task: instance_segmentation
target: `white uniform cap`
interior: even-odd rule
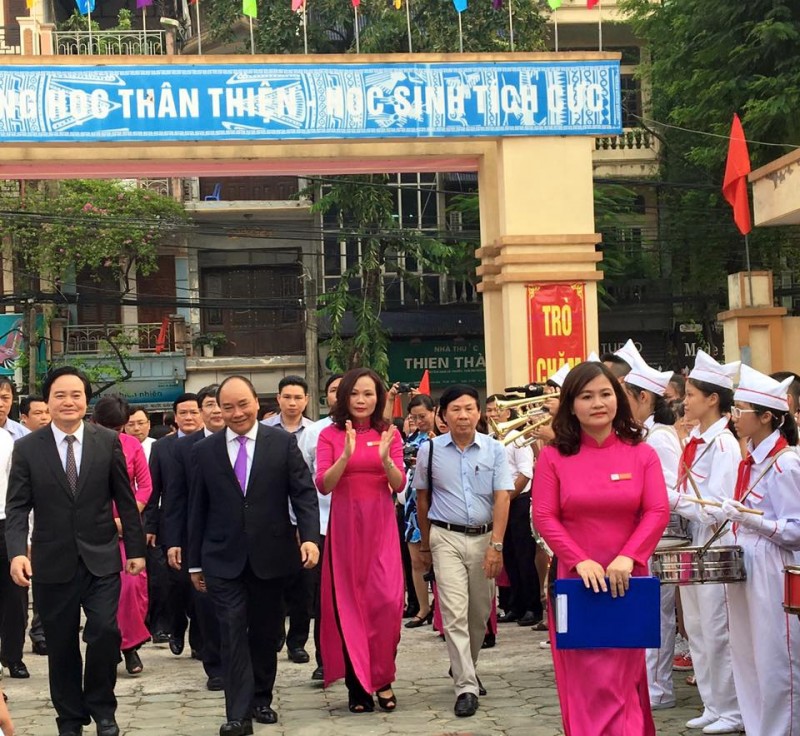
[[[628,341],[618,350],[613,354],[616,356],[624,360],[631,368],[638,363],[644,362],[642,357],[632,340],[633,339],[628,339]]]
[[[789,410],[787,398],[788,389],[793,380],[791,376],[780,382],[744,364],[741,367],[740,382],[734,394],[734,400],[765,407],[772,408],[785,412]]]
[[[707,383],[723,388],[733,389],[734,379],[738,372],[741,364],[740,360],[725,364],[720,364],[709,355],[701,349],[698,349],[696,356],[695,366],[689,374],[688,378]]]
[[[653,368],[641,359],[633,366],[631,371],[624,378],[625,382],[639,388],[649,391],[659,396],[663,396],[673,375],[673,371],[661,372]]]
[[[589,355],[586,360],[586,362],[600,362],[600,359],[598,354],[594,351],[592,351]]]

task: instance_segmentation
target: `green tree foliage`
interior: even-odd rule
[[[309,53],[346,53],[355,51],[354,16],[352,5],[346,0],[316,0],[308,5],[307,30]],[[403,53],[408,51],[408,40],[405,3],[397,10],[391,0],[362,0],[358,10],[360,21],[360,52],[365,53]],[[412,0],[410,5],[413,52],[459,52],[458,15],[449,0]],[[291,11],[291,0],[260,0],[254,36],[257,52],[267,54],[304,53],[303,14]],[[488,0],[471,4],[462,17],[464,51],[479,52],[510,51],[507,7],[495,11]],[[542,50],[544,45],[545,20],[536,3],[515,3],[514,8],[514,37],[516,51]],[[241,15],[241,3],[224,0],[208,0],[204,6],[207,27],[217,39],[230,40],[234,34],[234,25]]]
[[[25,269],[31,274],[44,274],[63,279],[85,269],[95,272],[110,270],[121,278],[135,265],[139,273],[146,275],[156,269],[158,244],[173,232],[176,226],[186,221],[186,213],[179,202],[150,190],[111,180],[67,180],[56,184],[46,183],[38,188],[28,187],[21,196],[7,196],[0,198],[0,230],[12,236],[15,250]]]
[[[709,321],[726,305],[726,275],[745,268],[744,242],[733,222],[731,210],[721,193],[732,113],[740,114],[748,140],[796,146],[800,141],[800,4],[795,0],[750,0],[741,3],[728,0],[685,0],[656,3],[646,0],[622,0],[621,4],[632,20],[636,34],[646,43],[651,61],[641,68],[652,90],[652,112],[643,124],[657,132],[662,144],[660,201],[662,247],[670,248],[676,292],[685,295],[690,315]],[[758,228],[751,235],[752,268],[789,269],[800,275],[798,232],[796,228]],[[754,169],[791,150],[787,147],[749,144]]]
[[[381,313],[385,304],[383,273],[389,263],[396,274],[424,297],[424,287],[418,276],[403,268],[403,257],[411,257],[428,272],[443,272],[453,252],[450,247],[417,231],[401,228],[395,217],[395,197],[386,175],[335,177],[312,207],[312,211],[325,215],[335,213],[337,224],[337,237],[350,243],[353,250],[360,250],[360,258],[344,272],[336,287],[320,297],[321,311],[330,321],[331,334],[329,360],[332,370],[342,371],[361,366],[371,367],[384,377],[388,374],[388,335],[381,322]],[[353,337],[344,337],[344,319],[349,312],[354,320]],[[306,191],[300,196],[311,196],[312,192]]]

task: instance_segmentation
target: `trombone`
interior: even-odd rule
[[[517,410],[526,414],[530,414],[541,410],[541,406],[545,404],[548,400],[559,398],[561,392],[554,392],[549,394],[545,394],[535,397],[525,398],[510,400],[499,400],[495,403],[499,411],[512,410]]]

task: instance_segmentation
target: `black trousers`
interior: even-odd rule
[[[166,630],[176,639],[183,640],[188,628],[190,648],[200,653],[204,647],[202,628],[197,619],[195,609],[196,591],[193,587],[188,569],[184,566],[180,571],[168,566],[168,584],[164,609],[164,617],[168,624]]]
[[[532,536],[530,519],[531,507],[531,497],[529,493],[524,493],[511,501],[506,532],[504,538],[503,562],[511,583],[511,610],[520,616],[531,610],[540,619],[543,613],[539,593],[539,581],[535,566],[536,543]]]
[[[34,577],[33,587],[47,641],[50,691],[52,701],[56,712],[59,731],[77,730],[81,726],[89,724],[90,720],[114,719],[117,703],[114,691],[120,654],[121,635],[117,623],[117,613],[121,586],[119,574],[95,578],[80,560],[75,575],[67,583],[38,583]],[[81,608],[86,617],[82,638],[86,644],[85,666],[82,660],[79,641]]]
[[[193,590],[193,604],[192,608],[194,617],[190,631],[190,641],[192,638],[191,629],[198,628],[202,645],[199,651],[205,672],[208,677],[223,677],[223,670],[221,656],[221,642],[220,625],[213,600],[209,594]]]
[[[0,662],[5,665],[21,662],[23,657],[23,649],[27,619],[27,589],[17,586],[10,577],[10,561],[8,557],[5,539],[5,519],[0,522]]]
[[[405,538],[405,510],[403,505],[396,504],[395,508],[396,512],[399,534],[402,561],[406,594],[406,606],[413,609],[419,610],[419,603],[414,586],[413,579],[413,569],[409,550]]]
[[[170,633],[171,622],[168,617],[167,600],[169,589],[169,575],[167,561],[162,546],[147,546],[146,559],[148,578],[148,604],[147,625],[151,634],[162,633]]]
[[[29,631],[29,637],[32,643],[46,643],[44,631],[38,611],[38,604],[35,596],[32,596],[32,610],[33,614]],[[27,623],[27,610],[26,612],[26,625]]]
[[[271,705],[277,666],[277,644],[281,635],[283,620],[283,594],[288,578],[260,579],[254,574],[248,564],[242,574],[234,579],[217,578],[206,574],[205,579],[208,591],[215,605],[220,624],[222,661],[225,684],[226,716],[228,721],[252,718],[253,707]]]
[[[286,645],[288,650],[305,647],[309,637],[312,611],[313,579],[312,570],[303,570],[288,578],[285,586],[284,595],[285,616],[289,617],[289,628],[286,637]]]

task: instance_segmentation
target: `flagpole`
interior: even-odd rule
[[[559,44],[558,21],[557,19],[558,15],[558,11],[557,9],[553,11],[554,26],[555,42],[555,52],[559,52]]]
[[[254,33],[253,28],[253,20],[252,16],[248,16],[249,20],[249,27],[251,47],[251,55],[255,55]]]
[[[198,41],[198,55],[202,55],[202,36],[200,26],[200,21],[199,0],[195,0],[196,16],[197,37]]]
[[[408,37],[408,49],[409,53],[413,53],[412,42],[411,24],[410,11],[410,0],[406,0],[405,4],[406,8],[407,33]]]
[[[458,23],[459,35],[460,53],[464,54],[463,53],[463,39],[462,20],[461,16],[462,14],[460,10],[458,13]]]
[[[599,47],[599,51],[602,51],[603,47],[602,21],[602,0],[599,0],[599,5],[598,9],[599,13],[598,18],[598,33]]]
[[[89,55],[93,55],[93,38],[92,31],[91,10],[88,4],[87,5],[88,31],[89,37]]]
[[[754,302],[752,278],[749,243],[749,233],[744,235],[746,254],[746,267],[748,275],[748,279],[750,302],[750,308],[755,306]]]
[[[515,52],[514,32],[513,23],[512,4],[512,0],[508,0],[509,27],[510,39],[510,48],[511,52]]]
[[[307,56],[308,52],[308,47],[307,24],[307,16],[306,1],[304,0],[302,5],[303,11],[303,24],[304,46],[304,52]]]
[[[358,6],[353,4],[354,16],[355,35],[356,45],[356,53],[360,55],[360,35],[358,15]]]

